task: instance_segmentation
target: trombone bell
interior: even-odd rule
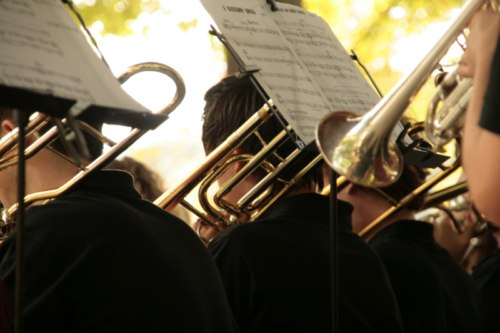
[[[375,129],[369,132],[359,130],[366,128],[363,117],[359,114],[347,111],[338,111],[325,116],[317,127],[316,142],[325,160],[329,166],[352,182],[366,187],[379,187],[391,185],[397,180],[402,171],[403,165],[403,157],[398,147],[386,134]]]

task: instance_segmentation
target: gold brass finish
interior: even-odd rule
[[[239,145],[256,131],[266,121],[273,115],[271,110],[265,105],[250,118],[235,132],[230,136],[210,154],[206,158],[204,162],[197,168],[185,179],[174,186],[154,201],[154,204],[168,211],[170,211],[183,201],[186,196],[199,184],[208,176],[212,174],[233,152]],[[213,215],[210,210],[204,213],[194,212],[194,213],[215,228],[219,213]],[[231,224],[231,222],[225,217],[219,222]],[[206,196],[200,193],[200,200],[205,200]],[[201,203],[208,207],[208,203]]]
[[[207,157],[205,161],[184,180],[159,197],[154,203],[160,207],[170,211],[179,203],[195,214],[205,223],[220,231],[219,223],[227,227],[246,221],[252,221],[259,217],[270,205],[301,183],[303,177],[313,170],[322,160],[320,155],[291,180],[280,179],[285,169],[305,155],[305,150],[296,150],[285,158],[276,155],[276,151],[289,137],[284,130],[269,142],[264,142],[258,132],[258,128],[273,115],[271,110],[265,104],[259,111],[250,118]],[[258,168],[262,169],[268,174],[234,205],[223,198],[243,180]],[[208,198],[208,189],[232,164],[241,162],[246,162],[242,169],[222,186],[214,196],[213,201],[216,207],[211,204]],[[251,135],[256,135],[263,147],[255,156],[245,155],[233,155],[233,151],[238,147]],[[204,212],[199,211],[190,204],[183,200],[200,182],[201,184],[198,194],[198,198]],[[273,155],[281,162],[275,167],[265,159]],[[198,235],[203,239],[198,229]],[[289,125],[288,130],[293,131]]]
[[[147,132],[148,130],[135,129],[122,141],[114,145],[107,153],[102,155],[96,159],[60,188],[53,190],[31,194],[25,197],[25,204],[27,208],[34,203],[40,201],[44,201],[57,198],[65,194],[75,185],[91,172],[101,169],[118,156]],[[119,77],[119,81],[123,83],[134,74],[145,71],[153,71],[160,72],[170,77],[176,85],[177,90],[173,100],[164,108],[156,114],[168,115],[181,103],[185,95],[185,85],[181,76],[175,70],[168,66],[157,63],[143,63],[130,67],[128,71]],[[56,137],[58,130],[54,127],[48,131],[27,150],[34,153],[42,149]],[[6,211],[4,223],[8,225],[15,223],[15,218],[19,204],[15,204]],[[6,235],[0,235],[5,238]]]
[[[384,213],[380,216],[374,221],[362,230],[359,234],[363,239],[368,240],[376,233],[385,226],[385,222],[387,221],[389,217],[400,211],[413,201],[415,198],[424,194],[431,188],[437,184],[442,180],[447,177],[455,171],[460,167],[460,161],[458,157],[453,164],[446,168],[443,168],[442,171],[437,174],[430,179],[412,192],[406,196],[396,205],[390,208]]]

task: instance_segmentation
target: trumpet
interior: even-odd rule
[[[149,130],[135,129],[122,141],[113,145],[109,151],[96,159],[86,167],[82,167],[80,172],[60,188],[49,191],[31,194],[25,197],[25,208],[38,201],[46,202],[59,197],[67,193],[86,176],[92,172],[101,169],[113,160],[145,134]],[[161,110],[156,113],[158,114],[167,115],[174,111],[182,101],[185,95],[185,85],[183,80],[179,73],[170,67],[159,63],[148,62],[132,66],[124,73],[117,78],[122,84],[135,74],[146,71],[152,71],[159,72],[171,78],[176,85],[176,92],[172,101]],[[15,218],[18,208],[18,204],[15,204],[4,211],[3,217],[3,221],[0,221],[0,241],[7,237],[16,222]],[[25,155],[30,157],[51,143],[57,136],[58,131],[56,125],[25,150]],[[12,133],[1,140],[0,145],[1,152],[5,154],[12,150],[16,147],[15,143],[18,135],[18,131],[12,131]],[[30,131],[26,133],[33,133],[48,122],[48,117],[41,114],[36,116],[30,122],[27,127]],[[98,131],[87,125],[80,123],[83,129],[100,138],[104,141],[113,144],[111,140],[103,137]],[[13,159],[6,159],[6,165],[12,165],[16,161]],[[0,159],[0,170],[5,165],[1,163],[5,158]]]

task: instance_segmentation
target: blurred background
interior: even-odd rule
[[[186,81],[187,93],[182,104],[161,127],[145,136],[124,154],[144,163],[164,179],[163,187],[167,188],[182,179],[204,159],[201,138],[202,114],[204,103],[203,97],[205,92],[234,68],[223,47],[218,40],[208,34],[212,20],[198,0],[74,0],[74,1],[116,77],[131,65],[146,61],[152,61],[164,63],[176,69]],[[440,1],[420,0],[405,1],[393,0],[304,0],[300,1],[285,1],[298,5],[323,17],[349,53],[353,48],[371,73],[385,95],[405,73],[412,69],[444,31],[465,1],[461,0],[444,0]],[[144,73],[136,76],[124,85],[124,89],[142,104],[153,111],[157,111],[170,101],[176,88],[167,78],[160,75]],[[427,102],[435,84],[428,81],[405,115],[418,120],[424,120]],[[128,128],[107,126],[104,133],[117,141],[129,132]],[[456,42],[443,62],[443,65],[452,64],[463,52]]]

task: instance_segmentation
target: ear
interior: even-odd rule
[[[349,183],[345,188],[344,191],[346,191],[346,193],[350,195],[355,194],[353,193],[357,190],[357,186],[353,183]]]
[[[2,121],[2,129],[5,133],[6,134],[10,133],[15,127],[15,126],[12,120],[8,119],[6,119]]]

